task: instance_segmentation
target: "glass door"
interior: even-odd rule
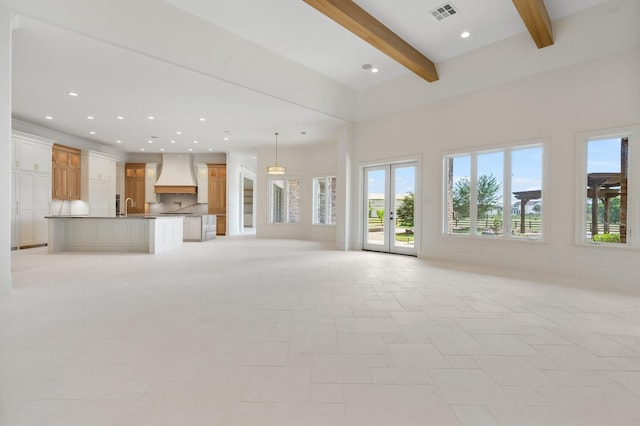
[[[380,166],[368,167],[364,169],[364,192],[365,196],[364,215],[364,236],[363,249],[368,250],[413,255],[417,255],[416,242],[416,214],[414,206],[416,190],[416,180],[417,162],[390,164]]]

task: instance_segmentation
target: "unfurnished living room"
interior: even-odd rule
[[[425,0],[421,1],[327,0],[0,0],[0,189],[6,206],[0,213],[0,359],[0,426],[137,426],[292,425],[623,426],[640,424],[640,18],[637,0]]]

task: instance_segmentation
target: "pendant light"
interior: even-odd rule
[[[277,146],[278,138],[278,134],[276,131],[275,136],[275,144],[276,148],[275,153],[276,153],[275,158],[275,164],[267,167],[267,173],[271,175],[281,175],[285,174],[286,170],[284,166],[282,166],[278,165],[278,160],[277,162],[278,154],[278,144]]]

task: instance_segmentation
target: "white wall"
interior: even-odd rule
[[[11,193],[12,189],[11,168],[12,157],[11,148],[11,13],[4,7],[0,5],[0,192],[3,196],[0,202],[0,296],[11,294],[12,288],[11,259]]]
[[[239,153],[229,152],[227,159],[227,235],[236,235],[242,233],[241,224],[241,220],[243,196],[243,186],[242,182],[244,171],[248,170],[255,173],[256,167],[256,161],[253,154]]]
[[[625,250],[574,246],[575,196],[576,192],[575,177],[576,134],[580,132],[640,124],[640,50],[634,50],[553,71],[417,108],[356,124],[354,154],[355,164],[421,153],[423,160],[421,257],[473,263],[526,270],[571,273],[575,276],[596,277],[619,282],[640,282],[640,268],[637,261],[640,249]],[[481,238],[453,238],[442,235],[443,209],[443,177],[442,154],[453,150],[482,148],[492,145],[531,140],[545,137],[549,140],[548,191],[545,195],[545,242],[506,241]],[[357,233],[351,232],[353,246],[359,245]],[[354,180],[359,180],[360,169],[356,167]],[[357,222],[361,219],[352,211],[352,219]]]
[[[336,141],[313,145],[284,148],[280,145],[278,151],[278,164],[286,167],[287,173],[284,177],[298,178],[302,179],[301,207],[301,224],[269,224],[268,199],[269,195],[266,168],[274,163],[275,155],[273,146],[261,148],[258,152],[258,172],[257,189],[258,193],[256,209],[258,215],[256,233],[257,237],[268,238],[308,239],[318,241],[336,242],[336,226],[312,225],[313,192],[312,183],[314,177],[335,176],[337,168],[337,146]]]

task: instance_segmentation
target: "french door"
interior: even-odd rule
[[[364,168],[364,221],[364,234],[363,249],[367,250],[412,255],[417,255],[417,240],[418,234],[416,230],[417,219],[414,204],[416,192],[417,161],[368,167]]]

